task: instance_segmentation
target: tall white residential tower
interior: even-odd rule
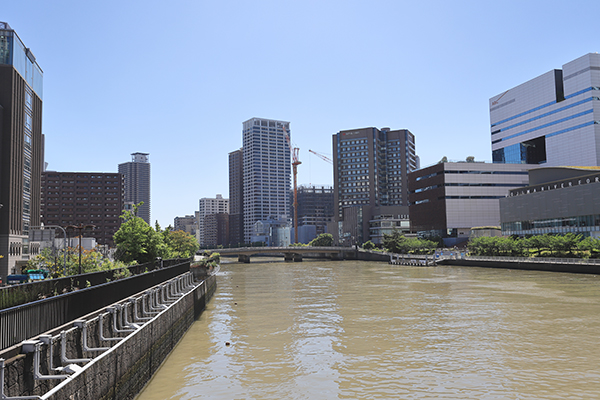
[[[276,220],[281,221],[290,221],[290,205],[291,167],[290,148],[285,136],[284,126],[290,136],[289,122],[258,118],[253,118],[243,122],[243,180],[244,240],[250,243],[254,225],[258,221]]]

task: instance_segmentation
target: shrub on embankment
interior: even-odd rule
[[[572,233],[568,233],[564,235],[553,235],[549,234],[532,236],[527,238],[509,237],[482,237],[471,239],[468,244],[468,248],[471,255],[480,256],[502,256],[525,257],[558,257],[581,258],[600,258],[600,239],[589,237],[583,238],[583,235],[576,235]]]
[[[220,253],[216,252],[205,252],[203,258],[193,263],[192,267],[194,267],[215,268],[220,262]]]
[[[395,229],[391,234],[384,234],[383,243],[383,247],[389,251],[389,252],[403,254],[432,254],[439,245],[435,242],[430,240],[415,238],[407,238]]]

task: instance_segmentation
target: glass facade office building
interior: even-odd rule
[[[30,49],[26,47],[14,30],[6,22],[0,22],[0,205],[0,254],[4,256],[0,261],[0,275],[5,282],[6,275],[16,271],[17,263],[28,261],[28,235],[30,226],[40,226],[40,200],[41,174],[43,166],[42,105],[43,73]]]
[[[553,70],[493,97],[489,101],[493,163],[522,164],[534,164],[548,166],[575,165],[582,166],[595,166],[600,164],[600,54],[590,53],[564,65],[562,69]]]

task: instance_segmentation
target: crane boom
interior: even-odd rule
[[[329,158],[322,154],[309,149],[309,152],[314,154],[323,160],[331,164],[333,164],[333,161]]]

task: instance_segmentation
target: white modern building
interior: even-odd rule
[[[196,214],[198,227],[196,236],[201,247],[205,245],[205,233],[204,226],[206,216],[214,214],[229,214],[229,199],[223,198],[221,194],[217,194],[215,198],[201,198],[199,201],[199,210]]]
[[[590,53],[568,63],[561,69],[552,70],[527,82],[492,97],[489,101],[491,128],[491,140],[494,163],[541,164],[545,166],[596,166],[600,164],[600,53]]]
[[[289,204],[291,180],[291,163],[290,148],[285,131],[290,135],[289,122],[258,118],[253,118],[243,122],[243,203],[244,225],[244,238],[245,242],[251,242],[256,221],[278,221],[290,223],[290,208]]]

